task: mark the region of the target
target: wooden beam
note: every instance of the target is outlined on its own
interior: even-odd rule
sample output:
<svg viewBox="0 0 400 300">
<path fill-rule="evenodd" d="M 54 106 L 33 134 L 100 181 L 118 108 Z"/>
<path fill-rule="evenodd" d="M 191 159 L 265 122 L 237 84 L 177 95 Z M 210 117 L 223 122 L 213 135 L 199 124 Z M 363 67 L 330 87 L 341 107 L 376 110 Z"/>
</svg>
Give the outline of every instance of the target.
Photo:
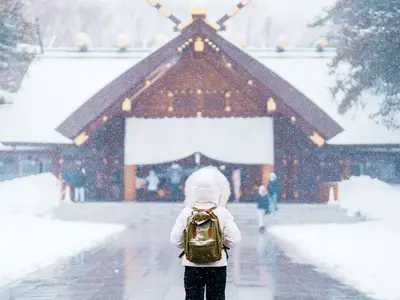
<svg viewBox="0 0 400 300">
<path fill-rule="evenodd" d="M 137 168 L 136 165 L 125 165 L 124 172 L 124 200 L 127 201 L 135 201 L 136 199 L 136 179 L 137 181 L 136 172 Z"/>
<path fill-rule="evenodd" d="M 266 164 L 262 166 L 262 184 L 267 188 L 269 181 L 269 176 L 274 170 L 274 166 L 270 164 Z"/>
</svg>

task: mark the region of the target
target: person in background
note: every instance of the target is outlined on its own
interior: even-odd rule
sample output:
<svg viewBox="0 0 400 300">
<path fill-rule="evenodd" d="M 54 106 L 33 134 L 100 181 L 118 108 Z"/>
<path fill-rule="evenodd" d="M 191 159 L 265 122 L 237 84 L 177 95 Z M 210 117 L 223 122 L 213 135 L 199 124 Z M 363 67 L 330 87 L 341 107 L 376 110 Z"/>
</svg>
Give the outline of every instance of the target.
<svg viewBox="0 0 400 300">
<path fill-rule="evenodd" d="M 74 191 L 73 186 L 74 178 L 74 174 L 71 173 L 64 170 L 64 171 L 61 172 L 61 200 L 72 201 L 74 198 Z M 68 195 L 69 197 L 66 196 Z"/>
<path fill-rule="evenodd" d="M 175 163 L 171 165 L 172 166 L 168 169 L 168 173 L 167 174 L 169 178 L 171 184 L 172 190 L 172 200 L 174 201 L 178 201 L 179 199 L 179 187 L 181 180 L 183 171 L 179 164 Z"/>
<path fill-rule="evenodd" d="M 148 197 L 152 200 L 153 200 L 156 198 L 158 189 L 160 182 L 160 181 L 157 175 L 154 170 L 150 170 L 149 174 L 146 178 L 146 181 L 148 193 Z"/>
<path fill-rule="evenodd" d="M 276 211 L 278 210 L 277 204 L 279 188 L 279 183 L 276 175 L 273 171 L 269 176 L 268 190 L 269 206 L 269 210 L 272 214 Z"/>
<path fill-rule="evenodd" d="M 264 216 L 269 213 L 270 209 L 269 205 L 269 201 L 267 189 L 266 190 L 265 186 L 261 185 L 258 189 L 258 192 L 256 196 L 257 207 L 258 219 L 259 229 L 260 233 L 264 233 L 265 229 Z"/>
<path fill-rule="evenodd" d="M 85 194 L 86 176 L 86 172 L 84 168 L 80 165 L 79 165 L 75 174 L 74 189 L 74 201 L 77 202 L 85 202 Z"/>
</svg>

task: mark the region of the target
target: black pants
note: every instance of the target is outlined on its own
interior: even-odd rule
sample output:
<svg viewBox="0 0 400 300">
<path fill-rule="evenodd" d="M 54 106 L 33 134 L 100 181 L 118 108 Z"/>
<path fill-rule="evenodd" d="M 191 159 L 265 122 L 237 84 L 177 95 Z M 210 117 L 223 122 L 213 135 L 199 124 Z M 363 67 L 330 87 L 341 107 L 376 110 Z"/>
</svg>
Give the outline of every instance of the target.
<svg viewBox="0 0 400 300">
<path fill-rule="evenodd" d="M 185 267 L 184 283 L 186 294 L 186 300 L 204 300 L 204 291 L 206 286 L 206 300 L 225 300 L 225 289 L 226 285 L 227 271 L 226 267 Z"/>
</svg>

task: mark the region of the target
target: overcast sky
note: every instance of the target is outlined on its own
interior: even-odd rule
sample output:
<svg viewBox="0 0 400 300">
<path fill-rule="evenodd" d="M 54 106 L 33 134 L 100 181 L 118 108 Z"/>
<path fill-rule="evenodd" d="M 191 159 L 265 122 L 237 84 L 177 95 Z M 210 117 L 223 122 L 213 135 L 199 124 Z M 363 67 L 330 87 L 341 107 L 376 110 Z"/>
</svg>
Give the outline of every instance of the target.
<svg viewBox="0 0 400 300">
<path fill-rule="evenodd" d="M 46 42 L 53 36 L 57 36 L 56 44 L 63 45 L 68 44 L 73 41 L 73 35 L 79 31 L 86 31 L 92 38 L 96 46 L 110 46 L 115 43 L 116 34 L 125 32 L 133 40 L 145 46 L 155 39 L 164 37 L 164 39 L 173 37 L 172 23 L 144 0 L 33 0 L 35 4 L 36 14 L 40 17 Z M 283 38 L 289 46 L 308 46 L 316 39 L 325 33 L 326 29 L 315 29 L 307 28 L 307 24 L 315 18 L 324 8 L 333 4 L 335 0 L 252 0 L 250 4 L 228 22 L 229 30 L 224 35 L 234 42 L 245 40 L 254 47 L 263 47 L 276 45 L 279 39 Z M 198 6 L 207 8 L 209 20 L 216 21 L 232 8 L 239 1 L 229 0 L 158 0 L 161 4 L 183 21 L 190 19 L 190 12 L 192 7 Z M 270 25 L 268 31 L 268 21 Z"/>
</svg>

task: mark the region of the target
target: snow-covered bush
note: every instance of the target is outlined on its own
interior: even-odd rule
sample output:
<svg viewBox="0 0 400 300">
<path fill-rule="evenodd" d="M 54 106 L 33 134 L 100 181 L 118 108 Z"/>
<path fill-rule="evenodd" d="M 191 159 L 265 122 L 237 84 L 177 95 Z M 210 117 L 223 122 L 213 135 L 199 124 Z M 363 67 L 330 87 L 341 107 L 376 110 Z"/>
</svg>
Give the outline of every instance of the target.
<svg viewBox="0 0 400 300">
<path fill-rule="evenodd" d="M 398 219 L 400 208 L 400 191 L 386 183 L 377 179 L 373 179 L 367 176 L 362 176 L 360 177 L 352 177 L 348 180 L 341 182 L 339 190 L 340 196 L 340 204 L 341 208 L 346 209 L 349 215 L 359 215 L 364 216 L 370 219 L 375 219 L 379 220 L 390 221 Z"/>
</svg>

